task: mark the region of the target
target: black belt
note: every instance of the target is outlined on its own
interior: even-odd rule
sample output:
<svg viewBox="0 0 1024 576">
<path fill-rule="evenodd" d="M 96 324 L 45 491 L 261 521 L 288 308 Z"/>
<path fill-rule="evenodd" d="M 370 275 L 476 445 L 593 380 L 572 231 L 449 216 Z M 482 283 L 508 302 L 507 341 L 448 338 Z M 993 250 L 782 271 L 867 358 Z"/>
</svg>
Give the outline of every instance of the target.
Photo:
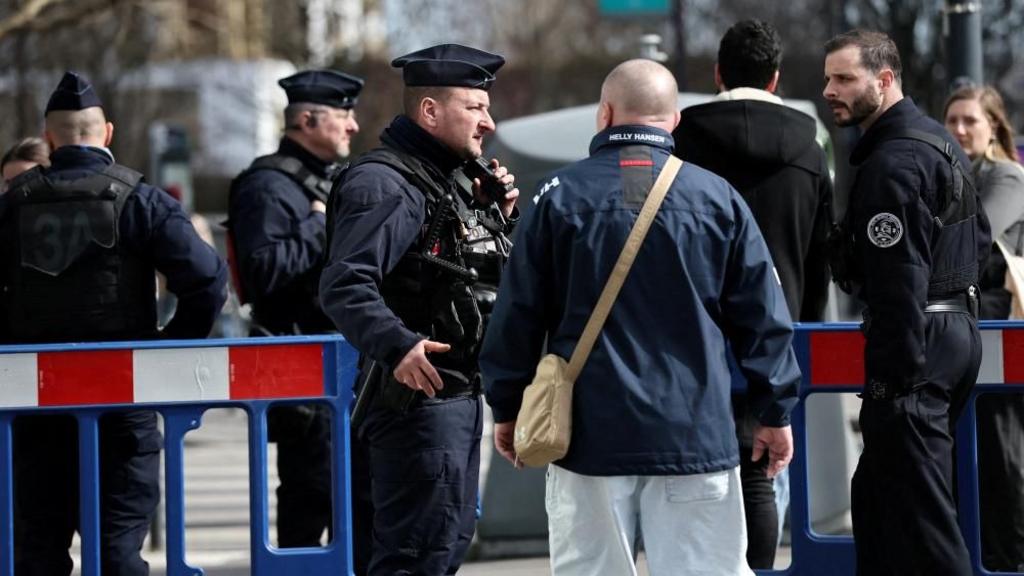
<svg viewBox="0 0 1024 576">
<path fill-rule="evenodd" d="M 479 375 L 475 376 L 467 382 L 462 382 L 455 379 L 449 379 L 444 382 L 444 388 L 435 391 L 435 398 L 430 398 L 420 391 L 417 395 L 422 402 L 426 402 L 464 397 L 474 397 L 479 396 L 482 392 L 482 387 Z"/>
<path fill-rule="evenodd" d="M 971 286 L 965 292 L 945 298 L 928 300 L 924 309 L 924 313 L 961 313 L 970 314 L 977 319 L 980 305 L 977 294 L 977 287 Z"/>
<path fill-rule="evenodd" d="M 960 298 L 952 298 L 948 299 L 929 300 L 923 312 L 930 313 L 953 312 L 970 313 L 970 309 L 964 299 Z"/>
</svg>

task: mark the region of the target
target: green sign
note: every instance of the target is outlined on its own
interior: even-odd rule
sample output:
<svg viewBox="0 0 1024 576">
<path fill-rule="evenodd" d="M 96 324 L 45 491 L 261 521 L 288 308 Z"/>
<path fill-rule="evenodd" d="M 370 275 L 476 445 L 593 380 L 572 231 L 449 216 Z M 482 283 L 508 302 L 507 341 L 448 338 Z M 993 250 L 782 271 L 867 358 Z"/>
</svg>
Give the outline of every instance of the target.
<svg viewBox="0 0 1024 576">
<path fill-rule="evenodd" d="M 601 13 L 611 15 L 654 14 L 667 14 L 670 10 L 670 0 L 599 0 L 599 9 Z"/>
</svg>

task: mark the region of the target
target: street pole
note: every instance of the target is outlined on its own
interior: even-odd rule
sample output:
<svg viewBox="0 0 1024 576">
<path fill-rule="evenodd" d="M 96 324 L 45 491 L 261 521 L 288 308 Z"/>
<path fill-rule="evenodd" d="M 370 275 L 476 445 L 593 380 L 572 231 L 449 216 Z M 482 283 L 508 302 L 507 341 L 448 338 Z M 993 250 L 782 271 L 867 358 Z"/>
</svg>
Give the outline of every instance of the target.
<svg viewBox="0 0 1024 576">
<path fill-rule="evenodd" d="M 672 0 L 671 12 L 672 20 L 675 31 L 675 74 L 678 87 L 681 92 L 685 92 L 687 87 L 687 81 L 686 77 L 687 69 L 687 52 L 685 32 L 685 23 L 684 0 Z"/>
<path fill-rule="evenodd" d="M 947 63 L 951 88 L 966 83 L 983 84 L 983 70 L 981 20 L 981 0 L 947 0 L 944 17 L 947 37 Z"/>
</svg>

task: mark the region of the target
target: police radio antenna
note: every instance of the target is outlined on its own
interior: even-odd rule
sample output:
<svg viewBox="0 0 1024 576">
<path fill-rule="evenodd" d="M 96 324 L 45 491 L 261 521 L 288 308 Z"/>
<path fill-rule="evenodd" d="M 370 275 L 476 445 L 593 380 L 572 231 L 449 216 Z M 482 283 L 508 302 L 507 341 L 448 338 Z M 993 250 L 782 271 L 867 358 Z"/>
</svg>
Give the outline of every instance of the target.
<svg viewBox="0 0 1024 576">
<path fill-rule="evenodd" d="M 660 63 L 665 63 L 668 59 L 668 54 L 661 49 L 662 39 L 661 35 L 655 34 L 645 34 L 640 37 L 640 56 L 643 58 L 653 60 Z"/>
</svg>

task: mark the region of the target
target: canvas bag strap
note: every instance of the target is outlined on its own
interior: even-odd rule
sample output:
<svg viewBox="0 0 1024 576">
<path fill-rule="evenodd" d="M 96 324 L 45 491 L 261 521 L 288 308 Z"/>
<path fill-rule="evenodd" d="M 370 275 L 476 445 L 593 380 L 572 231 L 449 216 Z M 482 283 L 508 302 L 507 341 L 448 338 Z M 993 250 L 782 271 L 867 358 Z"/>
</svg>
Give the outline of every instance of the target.
<svg viewBox="0 0 1024 576">
<path fill-rule="evenodd" d="M 647 198 L 622 250 L 610 276 L 575 348 L 567 367 L 566 376 L 569 381 L 575 381 L 590 353 L 600 331 L 620 290 L 659 208 L 668 190 L 682 165 L 682 160 L 670 154 Z"/>
</svg>

